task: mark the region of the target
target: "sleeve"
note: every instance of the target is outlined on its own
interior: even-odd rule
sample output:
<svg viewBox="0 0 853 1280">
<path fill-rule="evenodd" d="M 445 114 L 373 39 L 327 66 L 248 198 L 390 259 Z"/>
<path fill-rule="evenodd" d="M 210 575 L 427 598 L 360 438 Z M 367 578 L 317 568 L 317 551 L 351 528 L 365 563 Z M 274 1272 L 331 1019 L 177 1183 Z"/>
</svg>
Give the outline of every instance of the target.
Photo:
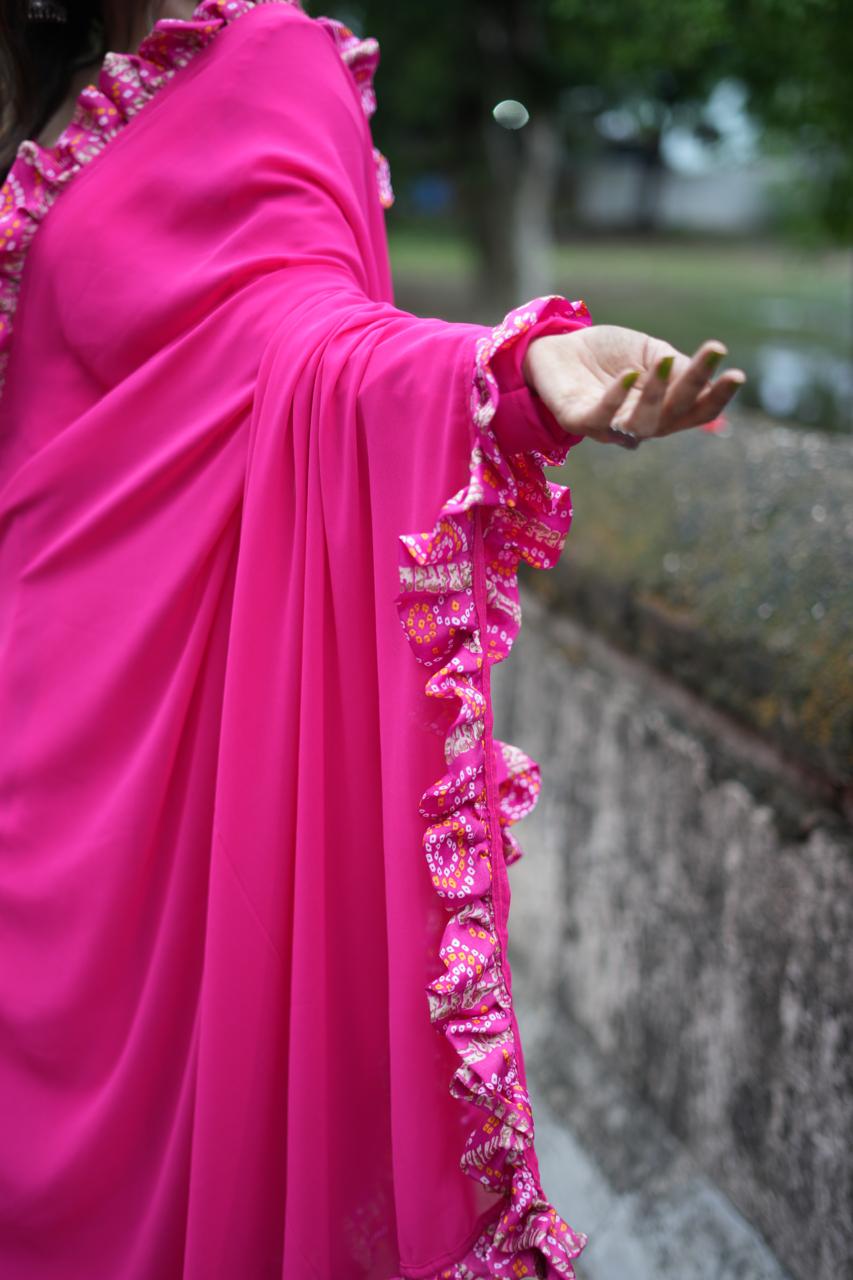
<svg viewBox="0 0 853 1280">
<path fill-rule="evenodd" d="M 582 300 L 572 303 L 570 311 L 565 308 L 566 299 L 554 298 L 551 309 L 543 309 L 538 318 L 515 342 L 502 344 L 491 359 L 499 397 L 492 428 L 502 450 L 511 453 L 534 449 L 546 456 L 566 442 L 566 433 L 557 420 L 527 383 L 523 373 L 523 362 L 528 346 L 533 339 L 544 336 L 572 332 L 589 324 L 591 319 Z M 569 448 L 579 443 L 583 436 L 569 435 Z"/>
<path fill-rule="evenodd" d="M 559 1217 L 542 1192 L 507 958 L 509 891 L 506 868 L 519 854 L 507 827 L 531 807 L 539 786 L 536 766 L 521 751 L 494 738 L 489 669 L 508 655 L 520 625 L 518 563 L 548 569 L 561 555 L 571 519 L 570 489 L 546 479 L 544 467 L 561 463 L 581 437 L 566 434 L 525 386 L 520 366 L 526 344 L 536 335 L 591 324 L 585 304 L 555 296 L 532 299 L 492 327 L 411 315 L 392 302 L 382 201 L 361 82 L 341 57 L 341 33 L 284 5 L 265 3 L 248 19 L 232 60 L 224 110 L 241 139 L 244 190 L 236 195 L 240 226 L 263 269 L 280 273 L 275 324 L 261 355 L 246 496 L 274 482 L 291 504 L 277 518 L 296 529 L 289 542 L 305 557 L 304 590 L 341 620 L 338 646 L 363 652 L 362 679 L 376 682 L 385 831 L 398 843 L 414 820 L 431 907 L 443 907 L 425 1006 L 455 1065 L 448 1087 L 462 1122 L 440 1135 L 431 1114 L 407 1107 L 404 1089 L 395 1099 L 399 1129 L 407 1135 L 398 1156 L 415 1173 L 398 1179 L 395 1212 L 411 1267 L 430 1280 L 429 1259 L 445 1256 L 462 1235 L 458 1216 L 426 1214 L 425 1187 L 438 1186 L 437 1169 L 460 1137 L 450 1181 L 461 1205 L 460 1170 L 491 1196 L 493 1211 L 449 1275 L 544 1275 L 566 1279 L 587 1239 Z M 415 889 L 410 882 L 387 915 L 397 964 L 416 934 Z M 410 875 L 406 848 L 386 857 L 386 899 L 393 904 L 395 878 Z M 406 1044 L 420 1043 L 411 1002 L 404 992 L 390 1022 L 408 1026 Z"/>
</svg>

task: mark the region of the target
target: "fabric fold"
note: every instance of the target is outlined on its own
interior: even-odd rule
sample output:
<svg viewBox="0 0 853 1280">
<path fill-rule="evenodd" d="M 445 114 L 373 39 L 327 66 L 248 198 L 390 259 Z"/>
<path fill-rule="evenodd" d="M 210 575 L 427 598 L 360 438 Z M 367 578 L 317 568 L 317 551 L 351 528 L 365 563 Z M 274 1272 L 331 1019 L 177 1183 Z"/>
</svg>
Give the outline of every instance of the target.
<svg viewBox="0 0 853 1280">
<path fill-rule="evenodd" d="M 299 0 L 201 0 L 190 19 L 160 18 L 135 53 L 106 52 L 95 83 L 85 86 L 78 95 L 73 118 L 50 148 L 30 139 L 22 141 L 0 191 L 0 396 L 12 338 L 12 327 L 28 248 L 36 230 L 61 192 L 146 105 L 158 98 L 162 90 L 221 30 L 243 15 L 264 4 L 286 4 L 300 9 Z M 315 21 L 327 32 L 356 83 L 365 117 L 369 120 L 377 109 L 373 78 L 381 55 L 375 38 L 360 39 L 339 19 L 321 17 Z M 389 164 L 376 146 L 372 147 L 381 206 L 389 209 L 394 201 Z"/>
<path fill-rule="evenodd" d="M 378 171 L 368 122 L 377 47 L 285 0 L 202 0 L 188 24 L 164 19 L 116 89 L 118 117 L 92 99 L 91 147 L 77 120 L 64 142 L 81 148 L 49 190 L 27 164 L 29 207 L 51 221 L 31 245 L 4 396 L 0 456 L 1 717 L 11 744 L 0 757 L 2 1103 L 8 1121 L 0 1149 L 0 1231 L 15 1280 L 87 1280 L 91 1277 L 280 1280 L 305 1270 L 325 1280 L 566 1276 L 583 1238 L 561 1222 L 542 1192 L 506 951 L 512 824 L 533 807 L 540 783 L 535 761 L 493 736 L 489 669 L 508 654 L 519 623 L 516 566 L 555 563 L 572 517 L 568 491 L 542 474 L 574 445 L 511 368 L 523 342 L 555 325 L 589 324 L 583 304 L 539 298 L 493 329 L 410 315 L 394 305 Z M 0 269 L 5 322 L 18 301 L 16 212 Z M 160 88 L 138 126 L 122 112 Z M 17 168 L 3 195 L 17 210 Z"/>
<path fill-rule="evenodd" d="M 430 1018 L 462 1059 L 450 1082 L 452 1096 L 480 1107 L 482 1119 L 467 1137 L 461 1165 L 470 1176 L 504 1197 L 502 1206 L 463 1260 L 435 1275 L 437 1280 L 465 1280 L 471 1276 L 574 1276 L 572 1262 L 587 1244 L 587 1236 L 564 1223 L 542 1192 L 534 1149 L 534 1128 L 513 1011 L 507 948 L 509 888 L 504 869 L 521 855 L 508 826 L 532 810 L 539 792 L 539 768 L 521 750 L 493 738 L 489 668 L 508 657 L 521 623 L 517 572 L 520 561 L 545 570 L 557 564 L 571 524 L 571 488 L 546 479 L 543 467 L 560 464 L 583 437 L 566 433 L 546 453 L 533 449 L 505 456 L 491 427 L 501 401 L 494 363 L 523 337 L 546 331 L 552 317 L 583 325 L 592 321 L 584 302 L 542 297 L 512 311 L 477 343 L 470 407 L 473 434 L 467 486 L 446 500 L 431 530 L 400 534 L 398 619 L 417 659 L 430 671 L 426 695 L 452 704 L 456 713 L 444 737 L 447 771 L 422 794 L 419 811 L 428 822 L 423 841 L 433 886 L 449 911 L 439 952 L 443 971 L 427 985 Z"/>
</svg>

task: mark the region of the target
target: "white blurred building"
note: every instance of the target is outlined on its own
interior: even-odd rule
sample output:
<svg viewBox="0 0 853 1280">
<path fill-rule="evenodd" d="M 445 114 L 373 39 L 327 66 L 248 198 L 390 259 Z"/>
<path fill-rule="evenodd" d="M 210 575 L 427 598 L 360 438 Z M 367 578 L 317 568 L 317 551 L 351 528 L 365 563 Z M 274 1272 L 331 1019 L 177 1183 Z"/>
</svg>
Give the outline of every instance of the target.
<svg viewBox="0 0 853 1280">
<path fill-rule="evenodd" d="M 770 221 L 778 201 L 778 189 L 795 178 L 789 161 L 764 158 L 747 165 L 732 163 L 703 172 L 680 172 L 667 169 L 660 174 L 655 203 L 655 226 L 662 230 L 685 230 L 714 233 L 743 233 L 760 230 Z M 641 159 L 633 155 L 613 153 L 588 162 L 575 173 L 576 215 L 581 222 L 603 229 L 634 228 L 646 179 Z"/>
</svg>

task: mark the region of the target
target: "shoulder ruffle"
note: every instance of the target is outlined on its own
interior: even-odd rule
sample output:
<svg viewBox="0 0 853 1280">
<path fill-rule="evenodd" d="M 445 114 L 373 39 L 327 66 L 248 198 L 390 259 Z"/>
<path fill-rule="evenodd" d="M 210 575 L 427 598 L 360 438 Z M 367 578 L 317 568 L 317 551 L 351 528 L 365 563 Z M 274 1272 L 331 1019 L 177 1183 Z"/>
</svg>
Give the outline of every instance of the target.
<svg viewBox="0 0 853 1280">
<path fill-rule="evenodd" d="M 440 946 L 442 972 L 426 986 L 431 1020 L 448 1039 L 461 1060 L 449 1084 L 452 1096 L 482 1108 L 482 1119 L 468 1135 L 460 1166 L 472 1177 L 503 1197 L 499 1211 L 464 1258 L 429 1280 L 469 1280 L 473 1277 L 574 1279 L 573 1263 L 589 1237 L 572 1229 L 546 1200 L 539 1181 L 531 1103 L 521 1075 L 508 960 L 503 950 L 510 897 L 503 867 L 517 860 L 521 851 L 507 828 L 535 806 L 540 784 L 538 767 L 522 751 L 493 737 L 489 668 L 508 656 L 521 623 L 517 571 L 520 560 L 538 568 L 552 568 L 560 557 L 572 517 L 570 488 L 547 480 L 543 467 L 560 464 L 581 436 L 567 434 L 548 455 L 532 451 L 503 456 L 491 426 L 500 394 L 491 365 L 496 353 L 555 312 L 589 325 L 592 320 L 584 303 L 543 296 L 514 311 L 477 343 L 471 401 L 473 432 L 468 485 L 445 502 L 431 531 L 400 534 L 398 617 L 416 658 L 430 670 L 426 695 L 456 702 L 456 715 L 444 738 L 447 770 L 422 796 L 419 811 L 427 821 L 423 844 L 433 885 L 450 911 Z"/>
<path fill-rule="evenodd" d="M 260 4 L 281 3 L 299 6 L 299 0 L 201 0 L 190 19 L 161 18 L 134 53 L 106 53 L 96 83 L 84 87 L 78 96 L 72 119 L 51 148 L 44 148 L 34 140 L 22 140 L 0 192 L 0 396 L 2 389 L 27 249 L 38 226 L 63 189 L 202 47 L 206 47 L 221 29 Z M 340 21 L 320 17 L 316 21 L 327 29 L 355 80 L 367 118 L 377 109 L 372 78 L 379 60 L 379 44 L 374 38 L 359 39 Z M 393 201 L 388 162 L 374 147 L 380 201 L 386 209 Z"/>
<path fill-rule="evenodd" d="M 319 17 L 315 20 L 329 31 L 344 62 L 349 67 L 358 88 L 364 113 L 369 120 L 375 112 L 377 104 L 373 80 L 380 57 L 379 42 L 374 37 L 359 38 L 341 21 L 325 17 Z M 380 201 L 384 208 L 389 208 L 394 202 L 394 195 L 391 184 L 390 168 L 386 158 L 374 145 L 373 154 L 376 167 Z"/>
</svg>

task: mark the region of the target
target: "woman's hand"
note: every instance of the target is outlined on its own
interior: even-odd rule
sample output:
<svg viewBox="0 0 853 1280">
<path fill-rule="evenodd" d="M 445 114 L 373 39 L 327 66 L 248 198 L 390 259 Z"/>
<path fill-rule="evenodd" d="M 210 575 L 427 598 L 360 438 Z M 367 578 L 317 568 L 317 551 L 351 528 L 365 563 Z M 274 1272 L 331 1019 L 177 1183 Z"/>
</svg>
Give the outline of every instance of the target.
<svg viewBox="0 0 853 1280">
<path fill-rule="evenodd" d="M 523 362 L 524 378 L 567 432 L 634 449 L 643 440 L 660 437 L 714 420 L 747 378 L 740 369 L 727 370 L 711 383 L 712 376 L 727 350 L 721 342 L 706 340 L 690 358 L 666 342 L 633 329 L 609 325 L 592 325 L 567 334 L 547 335 L 530 341 Z"/>
</svg>

